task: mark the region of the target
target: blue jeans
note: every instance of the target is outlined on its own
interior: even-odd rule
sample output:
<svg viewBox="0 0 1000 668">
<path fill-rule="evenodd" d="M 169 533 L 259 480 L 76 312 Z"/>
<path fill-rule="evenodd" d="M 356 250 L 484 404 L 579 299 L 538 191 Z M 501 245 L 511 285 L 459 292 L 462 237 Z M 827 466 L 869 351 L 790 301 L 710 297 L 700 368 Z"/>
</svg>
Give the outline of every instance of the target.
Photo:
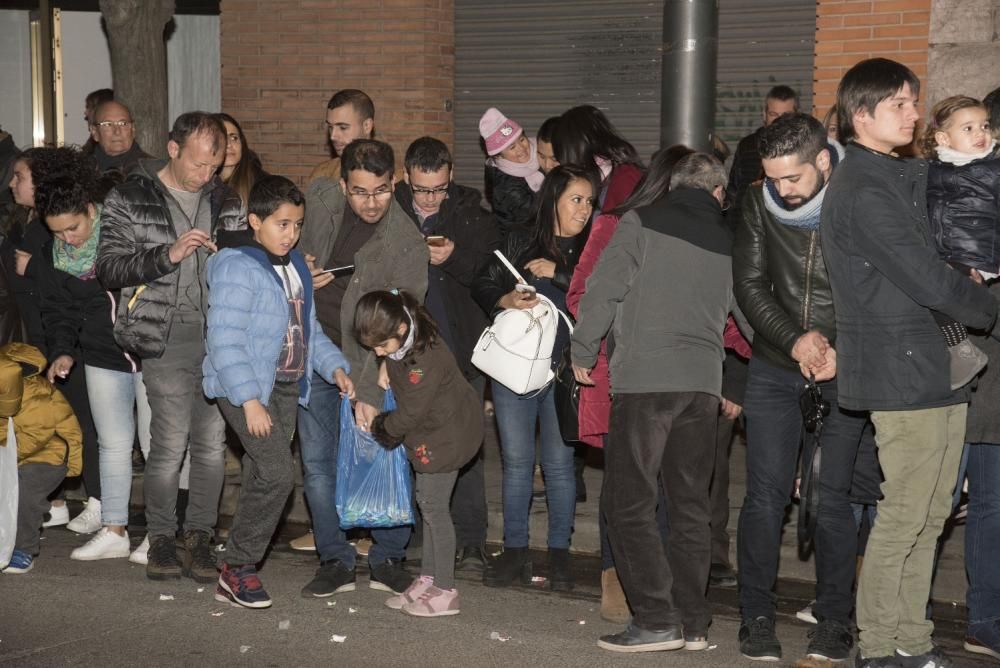
<svg viewBox="0 0 1000 668">
<path fill-rule="evenodd" d="M 91 411 L 98 436 L 102 497 L 101 502 L 102 524 L 106 526 L 127 526 L 129 501 L 132 485 L 132 452 L 137 426 L 140 445 L 145 458 L 149 457 L 151 413 L 141 372 L 135 373 L 117 371 L 86 365 L 85 372 Z"/>
<path fill-rule="evenodd" d="M 761 616 L 774 618 L 776 599 L 774 592 L 785 512 L 791 498 L 802 439 L 802 419 L 798 400 L 806 381 L 799 372 L 778 367 L 754 356 L 751 360 L 744 406 L 747 438 L 747 492 L 739 518 L 737 542 L 741 608 L 744 620 Z M 835 380 L 821 384 L 824 399 L 831 404 L 830 414 L 824 421 L 821 442 L 822 455 L 819 502 L 815 542 L 816 556 L 817 600 L 814 610 L 818 618 L 848 623 L 854 600 L 852 592 L 857 552 L 858 529 L 851 503 L 852 493 L 861 498 L 877 497 L 877 489 L 862 493 L 851 488 L 858 476 L 855 470 L 867 419 L 865 414 L 840 410 L 837 405 Z M 874 481 L 878 475 L 860 476 Z"/>
<path fill-rule="evenodd" d="M 969 584 L 967 599 L 968 614 L 970 625 L 1000 619 L 1000 566 L 997 562 L 997 557 L 1000 553 L 1000 487 L 996 484 L 1000 477 L 1000 444 L 974 443 L 968 445 L 968 493 L 969 501 L 965 537 L 965 551 L 966 567 Z"/>
<path fill-rule="evenodd" d="M 340 561 L 349 569 L 354 569 L 356 555 L 355 548 L 347 542 L 345 532 L 341 529 L 335 501 L 336 495 L 337 457 L 339 446 L 340 412 L 341 400 L 338 388 L 322 379 L 320 375 L 314 373 L 311 383 L 311 394 L 308 408 L 298 407 L 298 431 L 304 475 L 304 490 L 311 514 L 316 548 L 321 562 Z M 402 559 L 413 527 L 407 526 L 371 530 L 374 541 L 369 553 L 369 563 L 383 563 L 387 558 Z"/>
<path fill-rule="evenodd" d="M 518 395 L 497 382 L 492 382 L 492 388 L 496 420 L 499 432 L 503 464 L 503 484 L 504 547 L 509 548 L 527 547 L 529 542 L 529 515 L 532 498 L 532 485 L 535 462 L 535 427 L 539 425 L 540 461 L 544 475 L 548 512 L 548 548 L 568 549 L 573 528 L 576 498 L 576 486 L 573 448 L 562 439 L 556 414 L 552 384 L 536 395 Z"/>
</svg>

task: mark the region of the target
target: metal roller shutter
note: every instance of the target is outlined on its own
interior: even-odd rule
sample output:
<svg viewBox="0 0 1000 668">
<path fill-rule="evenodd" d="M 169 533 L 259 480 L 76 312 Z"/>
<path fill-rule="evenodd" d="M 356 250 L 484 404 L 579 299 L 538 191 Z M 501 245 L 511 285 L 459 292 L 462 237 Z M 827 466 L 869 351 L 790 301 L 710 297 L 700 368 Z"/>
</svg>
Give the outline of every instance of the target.
<svg viewBox="0 0 1000 668">
<path fill-rule="evenodd" d="M 535 1 L 455 0 L 455 137 L 456 180 L 481 187 L 483 155 L 479 142 L 478 121 L 485 109 L 493 105 L 523 125 L 531 136 L 545 119 L 578 104 L 592 104 L 602 109 L 646 159 L 659 147 L 660 67 L 663 2 L 646 0 L 555 0 Z M 717 117 L 718 133 L 728 141 L 736 140 L 760 124 L 760 99 L 775 80 L 790 84 L 803 94 L 804 109 L 810 109 L 816 0 L 721 0 Z"/>
</svg>

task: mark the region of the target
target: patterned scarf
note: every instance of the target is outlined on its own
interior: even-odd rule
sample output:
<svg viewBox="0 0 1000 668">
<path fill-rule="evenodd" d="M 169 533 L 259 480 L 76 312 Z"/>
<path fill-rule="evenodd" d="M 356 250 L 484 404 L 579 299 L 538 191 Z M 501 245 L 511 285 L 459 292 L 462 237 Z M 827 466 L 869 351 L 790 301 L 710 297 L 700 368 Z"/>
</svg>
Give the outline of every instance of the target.
<svg viewBox="0 0 1000 668">
<path fill-rule="evenodd" d="M 55 268 L 83 280 L 91 280 L 97 277 L 95 267 L 100 231 L 102 205 L 97 205 L 90 236 L 81 246 L 75 247 L 55 237 L 53 247 L 53 263 Z"/>
</svg>

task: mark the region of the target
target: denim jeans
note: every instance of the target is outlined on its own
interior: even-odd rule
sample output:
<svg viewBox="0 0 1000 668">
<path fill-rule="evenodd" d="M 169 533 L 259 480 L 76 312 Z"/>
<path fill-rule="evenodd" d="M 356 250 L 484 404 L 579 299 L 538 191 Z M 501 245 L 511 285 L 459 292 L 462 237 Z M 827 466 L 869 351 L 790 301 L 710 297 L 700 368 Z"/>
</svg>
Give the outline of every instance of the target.
<svg viewBox="0 0 1000 668">
<path fill-rule="evenodd" d="M 137 427 L 140 444 L 144 457 L 149 458 L 151 413 L 141 372 L 133 373 L 112 370 L 86 365 L 85 370 L 92 415 L 98 436 L 100 459 L 102 524 L 106 526 L 127 526 L 129 502 L 132 485 L 132 453 Z"/>
<path fill-rule="evenodd" d="M 740 605 L 744 620 L 760 616 L 774 618 L 776 599 L 774 592 L 785 512 L 792 495 L 803 432 L 799 398 L 806 381 L 798 371 L 783 369 L 755 357 L 751 359 L 744 408 L 747 437 L 747 491 L 739 518 L 737 539 Z M 820 384 L 824 398 L 832 407 L 824 422 L 821 439 L 822 460 L 815 545 L 816 555 L 817 601 L 813 609 L 818 618 L 848 623 L 854 602 L 852 590 L 856 566 L 858 529 L 851 503 L 852 480 L 867 419 L 866 414 L 843 411 L 838 408 L 835 381 Z"/>
<path fill-rule="evenodd" d="M 540 461 L 543 472 L 548 510 L 548 548 L 568 549 L 573 528 L 576 499 L 576 486 L 573 447 L 562 439 L 555 408 L 553 389 L 551 384 L 536 395 L 518 395 L 497 382 L 493 382 L 492 387 L 495 415 L 500 437 L 503 468 L 503 483 L 504 548 L 526 548 L 529 543 L 529 519 L 536 448 L 535 429 L 539 426 Z"/>
<path fill-rule="evenodd" d="M 970 625 L 1000 619 L 1000 564 L 996 561 L 1000 551 L 1000 487 L 997 483 L 1000 479 L 1000 444 L 974 443 L 968 446 L 968 459 L 969 503 L 965 534 L 965 560 L 969 586 L 967 597 L 968 614 Z"/>
<path fill-rule="evenodd" d="M 304 475 L 303 485 L 311 516 L 317 552 L 321 562 L 340 561 L 349 569 L 355 568 L 356 549 L 347 542 L 346 535 L 341 528 L 335 501 L 339 439 L 341 398 L 337 387 L 328 383 L 318 374 L 314 374 L 311 381 L 311 391 L 309 407 L 298 407 L 298 431 Z M 374 541 L 369 553 L 369 563 L 382 563 L 386 558 L 402 559 L 413 528 L 408 525 L 386 529 L 373 529 L 372 534 Z"/>
<path fill-rule="evenodd" d="M 165 352 L 160 358 L 144 360 L 143 377 L 151 409 L 151 446 L 144 477 L 147 524 L 150 536 L 173 536 L 178 528 L 176 510 L 180 473 L 187 451 L 191 458 L 189 497 L 183 529 L 213 533 L 224 479 L 225 423 L 216 403 L 207 399 L 202 392 L 202 363 L 205 355 L 203 325 L 200 319 L 193 322 L 183 320 L 175 314 Z"/>
<path fill-rule="evenodd" d="M 683 624 L 685 633 L 696 635 L 706 633 L 712 618 L 706 596 L 710 567 L 711 540 L 709 488 L 714 464 L 719 398 L 699 392 L 616 394 L 612 405 L 601 499 L 618 575 L 638 627 L 658 631 L 670 625 Z M 659 478 L 665 495 L 670 534 L 666 547 L 655 518 Z"/>
</svg>

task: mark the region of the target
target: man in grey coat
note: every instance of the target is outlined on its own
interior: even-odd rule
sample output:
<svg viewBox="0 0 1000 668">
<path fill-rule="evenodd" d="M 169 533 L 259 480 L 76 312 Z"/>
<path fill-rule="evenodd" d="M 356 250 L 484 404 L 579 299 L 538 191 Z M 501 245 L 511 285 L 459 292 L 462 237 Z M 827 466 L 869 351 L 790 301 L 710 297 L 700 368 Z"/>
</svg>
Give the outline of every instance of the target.
<svg viewBox="0 0 1000 668">
<path fill-rule="evenodd" d="M 712 617 L 706 598 L 710 561 L 710 490 L 722 380 L 723 330 L 733 305 L 731 256 L 732 234 L 721 213 L 727 177 L 718 159 L 696 152 L 676 164 L 667 197 L 624 215 L 589 280 L 579 307 L 579 321 L 572 338 L 572 359 L 577 380 L 588 384 L 603 339 L 613 326 L 614 349 L 610 361 L 613 397 L 601 501 L 621 583 L 634 614 L 631 624 L 621 633 L 601 637 L 597 645 L 610 651 L 629 652 L 707 648 L 707 631 Z M 662 478 L 671 530 L 668 549 L 662 545 L 656 521 L 658 478 Z"/>
</svg>

